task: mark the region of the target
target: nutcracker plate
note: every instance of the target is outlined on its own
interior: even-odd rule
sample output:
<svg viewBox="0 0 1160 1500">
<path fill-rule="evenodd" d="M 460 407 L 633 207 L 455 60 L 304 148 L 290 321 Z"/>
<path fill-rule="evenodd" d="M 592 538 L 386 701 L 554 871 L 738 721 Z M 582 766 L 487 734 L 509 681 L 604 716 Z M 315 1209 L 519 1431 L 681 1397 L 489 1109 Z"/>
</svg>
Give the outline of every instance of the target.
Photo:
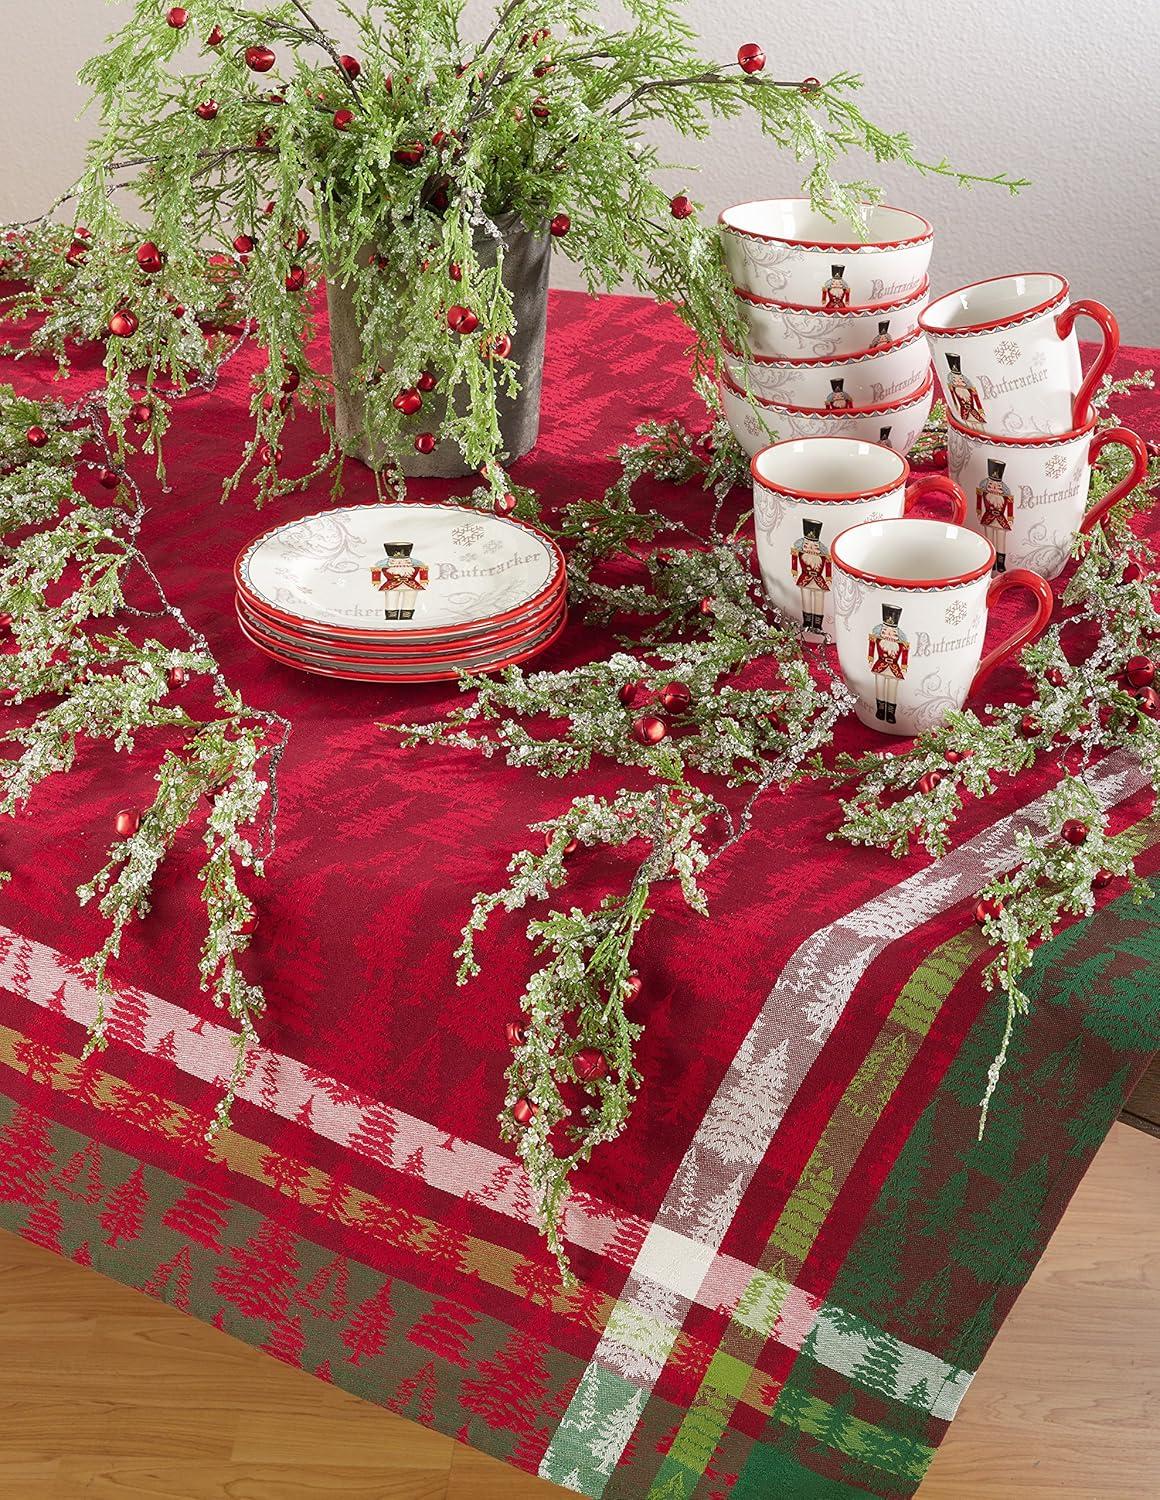
<svg viewBox="0 0 1160 1500">
<path fill-rule="evenodd" d="M 533 611 L 563 587 L 564 557 L 554 542 L 520 521 L 451 504 L 372 504 L 331 509 L 282 524 L 252 541 L 238 556 L 234 570 L 238 592 L 263 613 L 296 628 L 320 629 L 354 637 L 457 637 L 512 620 Z"/>
<path fill-rule="evenodd" d="M 558 639 L 566 624 L 566 610 L 557 621 L 519 648 L 508 647 L 490 655 L 436 665 L 430 663 L 411 669 L 397 666 L 351 663 L 307 655 L 293 655 L 260 640 L 240 618 L 239 626 L 246 639 L 265 655 L 279 664 L 324 677 L 350 681 L 377 682 L 384 684 L 425 683 L 453 680 L 464 672 L 487 674 L 521 663 L 547 649 Z"/>
<path fill-rule="evenodd" d="M 365 664 L 407 667 L 453 665 L 464 660 L 519 649 L 558 621 L 566 611 L 563 597 L 557 599 L 550 610 L 516 626 L 503 627 L 498 633 L 472 642 L 433 646 L 404 642 L 385 647 L 356 641 L 328 642 L 298 635 L 255 614 L 239 596 L 235 602 L 237 617 L 248 633 L 288 655 Z"/>
</svg>

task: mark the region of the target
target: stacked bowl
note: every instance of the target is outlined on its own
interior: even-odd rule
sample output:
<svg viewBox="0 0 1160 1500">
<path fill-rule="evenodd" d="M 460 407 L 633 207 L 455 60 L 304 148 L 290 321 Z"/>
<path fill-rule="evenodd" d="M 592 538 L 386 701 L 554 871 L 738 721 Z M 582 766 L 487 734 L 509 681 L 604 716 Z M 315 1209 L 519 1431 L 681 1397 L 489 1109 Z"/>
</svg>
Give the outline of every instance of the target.
<svg viewBox="0 0 1160 1500">
<path fill-rule="evenodd" d="M 776 437 L 841 436 L 886 444 L 905 455 L 920 434 L 931 406 L 934 386 L 929 347 L 918 320 L 928 301 L 927 271 L 933 243 L 932 225 L 915 213 L 881 205 L 867 206 L 864 228 L 824 216 L 806 199 L 774 199 L 743 203 L 724 210 L 718 219 L 723 253 L 749 333 L 748 358 L 725 342 L 721 392 L 726 416 L 735 435 L 751 457 Z"/>
</svg>

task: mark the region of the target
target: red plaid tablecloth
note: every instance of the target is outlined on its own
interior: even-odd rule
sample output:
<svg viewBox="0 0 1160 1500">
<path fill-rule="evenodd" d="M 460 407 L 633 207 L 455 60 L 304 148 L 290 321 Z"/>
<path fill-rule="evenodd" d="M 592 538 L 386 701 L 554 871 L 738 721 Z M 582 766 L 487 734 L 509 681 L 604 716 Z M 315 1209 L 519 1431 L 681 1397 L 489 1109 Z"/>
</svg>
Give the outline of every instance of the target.
<svg viewBox="0 0 1160 1500">
<path fill-rule="evenodd" d="M 104 861 L 117 810 L 152 801 L 155 746 L 120 754 L 92 746 L 0 833 L 12 880 L 0 895 L 0 1225 L 142 1289 L 348 1389 L 590 1496 L 823 1500 L 912 1494 L 987 1347 L 1158 1037 L 1150 967 L 1160 959 L 1160 902 L 1134 906 L 1111 887 L 1099 911 L 1040 951 L 1029 984 L 1034 1014 L 1019 1033 L 981 1144 L 976 1139 L 982 1079 L 1002 1031 L 1001 1005 L 978 982 L 987 953 L 971 914 L 979 885 L 1012 862 L 1016 828 L 1039 821 L 1052 771 L 1028 775 L 966 811 L 953 853 L 935 863 L 827 843 L 838 813 L 833 795 L 808 785 L 759 801 L 752 831 L 708 871 L 709 921 L 663 889 L 639 946 L 642 1089 L 629 1129 L 581 1174 L 566 1226 L 579 1288 L 564 1290 L 535 1225 L 521 1168 L 496 1130 L 509 1051 L 504 1032 L 532 963 L 520 914 L 494 921 L 482 944 L 485 977 L 459 989 L 451 955 L 474 893 L 495 887 L 531 821 L 556 814 L 577 791 L 613 791 L 627 773 L 603 766 L 565 787 L 456 750 L 401 750 L 378 722 L 433 718 L 458 696 L 453 686 L 394 689 L 322 681 L 273 665 L 245 644 L 233 619 L 230 562 L 253 533 L 325 503 L 324 485 L 259 516 L 241 499 L 219 504 L 220 478 L 236 463 L 255 356 L 243 352 L 226 369 L 217 394 L 181 403 L 168 442 L 169 491 L 148 478 L 144 545 L 171 597 L 208 637 L 228 677 L 254 705 L 279 709 L 294 725 L 282 772 L 278 851 L 254 893 L 261 916 L 246 968 L 270 996 L 262 1049 L 228 1131 L 210 1148 L 203 1138 L 230 1055 L 228 1029 L 197 988 L 199 829 L 187 830 L 122 950 L 108 1051 L 80 1059 L 94 996 L 77 963 L 103 941 L 103 923 L 74 893 Z M 555 502 L 601 493 L 616 473 L 609 457 L 643 419 L 696 414 L 678 324 L 645 300 L 558 295 L 552 304 L 542 442 L 515 473 Z M 1115 758 L 1095 778 L 1118 827 L 1133 829 L 1145 874 L 1160 864 L 1160 823 L 1137 767 Z M 595 852 L 574 860 L 575 894 L 589 901 L 630 866 Z M 576 620 L 542 665 L 585 661 L 610 643 Z M 317 424 L 299 419 L 284 445 L 289 472 L 319 451 Z M 48 366 L 33 360 L 3 372 L 29 395 L 49 391 Z M 1134 396 L 1121 415 L 1150 436 L 1160 427 L 1160 402 Z M 59 395 L 77 396 L 100 379 L 98 354 L 83 354 Z M 704 495 L 641 489 L 687 519 L 705 514 Z M 373 499 L 370 475 L 351 466 L 346 502 Z M 1026 680 L 1008 667 L 988 691 L 1027 696 Z M 839 735 L 848 748 L 873 739 L 854 724 Z M 1127 350 L 1120 371 L 1152 363 L 1146 351 Z"/>
</svg>

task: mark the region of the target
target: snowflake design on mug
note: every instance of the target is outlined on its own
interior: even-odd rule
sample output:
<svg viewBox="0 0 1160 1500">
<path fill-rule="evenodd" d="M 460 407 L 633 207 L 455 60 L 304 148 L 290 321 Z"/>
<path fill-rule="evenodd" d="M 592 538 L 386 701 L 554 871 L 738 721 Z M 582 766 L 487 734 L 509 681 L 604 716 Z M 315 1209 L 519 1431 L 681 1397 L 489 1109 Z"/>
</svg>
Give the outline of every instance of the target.
<svg viewBox="0 0 1160 1500">
<path fill-rule="evenodd" d="M 1045 464 L 1044 471 L 1046 476 L 1053 479 L 1061 477 L 1067 469 L 1067 460 L 1063 454 L 1057 454 L 1050 457 Z"/>
<path fill-rule="evenodd" d="M 1008 339 L 1001 342 L 997 345 L 994 352 L 996 360 L 1004 366 L 1012 366 L 1018 362 L 1020 355 L 1019 346 L 1013 341 Z"/>
<path fill-rule="evenodd" d="M 968 613 L 966 605 L 963 600 L 957 599 L 948 604 L 945 611 L 945 620 L 948 625 L 957 626 L 964 622 Z"/>
</svg>

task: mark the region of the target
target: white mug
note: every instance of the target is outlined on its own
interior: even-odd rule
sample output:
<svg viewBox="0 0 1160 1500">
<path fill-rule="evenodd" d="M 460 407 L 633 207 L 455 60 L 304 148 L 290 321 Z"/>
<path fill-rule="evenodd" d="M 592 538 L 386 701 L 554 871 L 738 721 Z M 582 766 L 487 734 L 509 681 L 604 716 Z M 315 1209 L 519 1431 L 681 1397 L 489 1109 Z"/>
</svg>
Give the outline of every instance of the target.
<svg viewBox="0 0 1160 1500">
<path fill-rule="evenodd" d="M 930 343 L 949 412 L 970 429 L 1008 436 L 1062 434 L 1084 426 L 1091 416 L 1090 396 L 1119 348 L 1119 328 L 1111 312 L 1097 301 L 1070 302 L 1067 280 L 1051 272 L 997 277 L 958 289 L 929 304 L 918 320 Z M 1085 377 L 1082 371 L 1075 322 L 1083 314 L 1097 322 L 1103 335 L 1102 348 Z"/>
<path fill-rule="evenodd" d="M 785 616 L 802 624 L 804 632 L 823 637 L 833 633 L 833 581 L 829 550 L 834 538 L 849 527 L 868 520 L 905 515 L 921 498 L 938 493 L 951 499 L 953 519 L 962 525 L 968 505 L 962 490 L 945 475 L 925 475 L 908 484 L 911 471 L 906 459 L 887 446 L 844 437 L 795 438 L 760 450 L 751 461 L 757 553 L 765 593 Z"/>
<path fill-rule="evenodd" d="M 996 550 L 996 571 L 1026 565 L 1050 580 L 1058 575 L 1070 560 L 1076 534 L 1089 534 L 1115 504 L 1141 482 L 1148 471 L 1148 453 L 1139 435 L 1121 427 L 1097 429 L 1094 417 L 1083 427 L 1057 436 L 1005 437 L 971 431 L 953 416 L 948 416 L 948 464 L 951 475 L 973 500 L 966 523 L 990 541 Z M 1102 449 L 1117 442 L 1127 447 L 1133 459 L 1129 474 L 1088 511 L 1087 506 L 1092 466 Z"/>
<path fill-rule="evenodd" d="M 991 578 L 995 548 L 980 534 L 957 525 L 910 517 L 866 522 L 843 532 L 831 547 L 835 600 L 835 635 L 842 676 L 856 699 L 856 715 L 867 726 L 892 735 L 914 735 L 937 726 L 948 712 L 960 710 L 972 690 L 993 669 L 1041 631 L 1050 619 L 1053 602 L 1050 586 L 1035 573 L 1020 568 Z M 1017 586 L 1029 589 L 1037 600 L 1034 617 L 980 662 L 989 608 L 1002 593 Z"/>
</svg>

